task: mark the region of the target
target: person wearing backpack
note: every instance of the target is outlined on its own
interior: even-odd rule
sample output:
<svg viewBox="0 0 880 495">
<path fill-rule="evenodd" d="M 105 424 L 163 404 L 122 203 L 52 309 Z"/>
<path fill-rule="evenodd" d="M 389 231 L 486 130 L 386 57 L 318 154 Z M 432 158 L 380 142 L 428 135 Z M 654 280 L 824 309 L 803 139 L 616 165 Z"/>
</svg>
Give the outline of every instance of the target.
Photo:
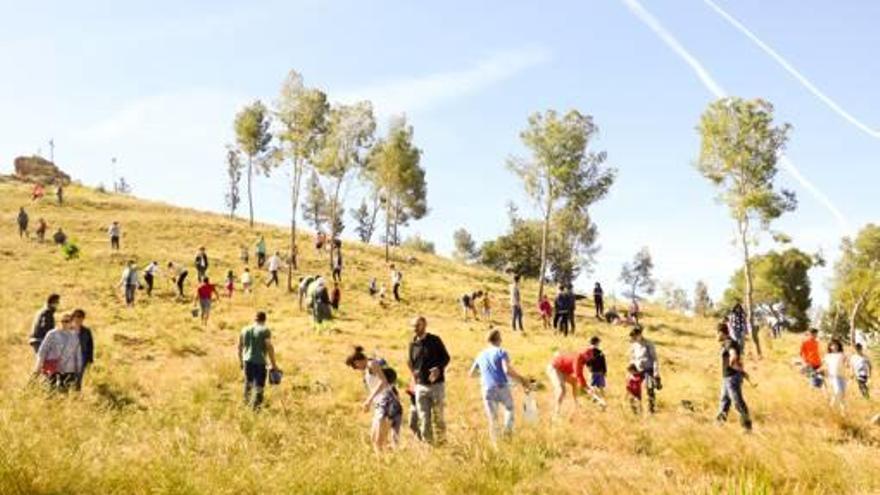
<svg viewBox="0 0 880 495">
<path fill-rule="evenodd" d="M 507 435 L 511 434 L 514 426 L 514 404 L 509 382 L 510 377 L 520 382 L 528 392 L 530 383 L 511 366 L 509 354 L 501 346 L 502 340 L 500 331 L 492 328 L 487 335 L 488 347 L 478 354 L 470 370 L 470 374 L 473 378 L 478 372 L 481 379 L 483 403 L 489 424 L 490 438 L 494 445 L 497 441 L 497 414 L 499 406 L 504 408 L 503 434 Z"/>
<path fill-rule="evenodd" d="M 408 360 L 409 369 L 412 375 L 419 419 L 419 426 L 422 440 L 430 444 L 441 443 L 445 440 L 446 425 L 444 412 L 445 404 L 445 370 L 450 361 L 450 356 L 441 338 L 433 334 L 427 332 L 427 320 L 422 315 L 414 319 L 412 324 L 414 336 L 409 345 Z"/>
<path fill-rule="evenodd" d="M 399 434 L 403 417 L 403 410 L 398 391 L 396 387 L 397 379 L 397 372 L 382 359 L 370 359 L 364 354 L 362 346 L 355 346 L 353 352 L 345 361 L 350 368 L 364 373 L 363 380 L 367 392 L 367 396 L 362 405 L 365 412 L 373 410 L 370 432 L 371 440 L 375 451 L 378 455 L 383 452 L 387 446 L 390 432 L 392 446 L 396 448 L 399 443 Z"/>
<path fill-rule="evenodd" d="M 255 315 L 254 324 L 244 328 L 240 335 L 237 348 L 240 367 L 244 374 L 244 404 L 256 411 L 261 407 L 264 399 L 264 391 L 267 379 L 267 358 L 270 370 L 278 370 L 274 346 L 271 339 L 271 331 L 266 325 L 267 317 L 265 312 L 261 311 Z"/>
<path fill-rule="evenodd" d="M 55 314 L 60 304 L 60 295 L 56 294 L 51 294 L 47 299 L 46 305 L 39 310 L 33 322 L 31 334 L 29 340 L 29 344 L 33 349 L 37 354 L 41 344 L 48 332 L 55 328 Z"/>
</svg>

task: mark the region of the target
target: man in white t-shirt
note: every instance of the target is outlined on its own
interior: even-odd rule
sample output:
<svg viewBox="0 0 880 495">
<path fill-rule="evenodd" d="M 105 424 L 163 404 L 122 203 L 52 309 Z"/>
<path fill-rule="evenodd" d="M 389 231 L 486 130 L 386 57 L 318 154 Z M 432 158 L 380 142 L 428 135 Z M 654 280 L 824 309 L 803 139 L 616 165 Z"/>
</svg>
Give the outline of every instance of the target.
<svg viewBox="0 0 880 495">
<path fill-rule="evenodd" d="M 274 283 L 276 287 L 279 285 L 278 272 L 281 266 L 281 260 L 280 255 L 277 250 L 269 259 L 267 264 L 267 268 L 270 274 L 270 278 L 265 285 L 268 287 Z"/>
</svg>

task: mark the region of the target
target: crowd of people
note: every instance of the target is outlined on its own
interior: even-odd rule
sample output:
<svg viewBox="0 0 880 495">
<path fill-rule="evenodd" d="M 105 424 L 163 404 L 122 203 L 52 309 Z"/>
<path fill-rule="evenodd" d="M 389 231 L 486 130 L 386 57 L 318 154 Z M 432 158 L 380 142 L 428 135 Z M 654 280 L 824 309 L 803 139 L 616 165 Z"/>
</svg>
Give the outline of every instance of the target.
<svg viewBox="0 0 880 495">
<path fill-rule="evenodd" d="M 397 384 L 406 383 L 404 390 L 409 399 L 409 426 L 416 438 L 429 444 L 443 444 L 446 434 L 446 370 L 452 358 L 441 337 L 428 331 L 428 320 L 421 315 L 413 320 L 407 355 L 408 379 L 402 380 L 386 358 L 366 355 L 362 346 L 356 346 L 344 364 L 362 374 L 366 392 L 362 408 L 373 413 L 369 436 L 378 453 L 399 442 L 405 407 Z M 492 442 L 513 432 L 516 414 L 512 386 L 521 384 L 527 404 L 533 404 L 537 383 L 512 367 L 510 352 L 503 347 L 502 332 L 491 325 L 493 301 L 487 288 L 465 293 L 460 300 L 464 321 L 484 319 L 490 323 L 485 348 L 473 359 L 469 375 L 479 375 L 481 396 Z M 85 373 L 94 360 L 95 348 L 91 330 L 83 325 L 87 314 L 81 308 L 56 317 L 62 297 L 52 293 L 34 319 L 29 342 L 35 355 L 34 376 L 44 378 L 50 389 L 63 393 L 81 389 Z M 596 319 L 613 324 L 621 322 L 629 325 L 629 353 L 622 390 L 634 415 L 657 412 L 657 394 L 663 387 L 656 345 L 646 338 L 639 322 L 639 303 L 634 300 L 624 321 L 613 308 L 606 313 L 604 289 L 596 282 L 592 293 Z M 559 417 L 568 394 L 574 405 L 584 396 L 602 410 L 606 409 L 609 363 L 597 335 L 582 349 L 558 352 L 550 357 L 545 371 L 553 392 L 554 418 Z M 872 365 L 859 342 L 848 355 L 839 339 L 831 339 L 823 357 L 816 330 L 811 330 L 799 349 L 803 372 L 815 388 L 827 387 L 832 407 L 844 411 L 848 377 L 854 379 L 863 397 L 868 398 Z M 751 329 L 743 307 L 737 303 L 716 329 L 722 382 L 716 421 L 726 422 L 731 408 L 737 409 L 742 427 L 750 431 L 753 423 L 743 392 L 743 384 L 751 381 L 744 364 L 745 343 Z M 257 411 L 264 401 L 266 383 L 280 383 L 282 373 L 278 366 L 266 312 L 260 310 L 239 335 L 237 353 L 244 380 L 243 401 Z M 317 236 L 316 249 L 330 248 L 332 286 L 320 274 L 300 277 L 296 287 L 299 309 L 309 311 L 319 331 L 340 310 L 343 263 L 341 242 Z M 582 299 L 569 284 L 562 284 L 553 300 L 543 294 L 537 307 L 544 329 L 567 337 L 575 333 L 577 303 Z M 204 245 L 198 249 L 192 264 L 197 276 L 193 313 L 207 327 L 213 306 L 223 298 L 208 274 L 212 264 Z M 126 261 L 119 283 L 126 306 L 135 306 L 137 291 L 145 289 L 146 297 L 153 297 L 161 266 L 155 259 L 139 269 L 134 259 Z M 279 271 L 296 260 L 283 260 L 278 250 L 269 257 L 265 238 L 260 234 L 255 244 L 257 268 L 266 271 L 265 287 L 279 287 Z M 225 298 L 232 298 L 238 286 L 245 295 L 255 290 L 248 246 L 242 246 L 240 258 L 244 267 L 239 277 L 231 268 L 225 273 Z M 512 332 L 525 332 L 521 277 L 514 275 L 508 290 Z M 177 297 L 184 300 L 189 269 L 186 264 L 167 261 L 167 276 Z M 403 272 L 390 263 L 388 279 L 394 301 L 402 301 Z M 107 229 L 111 252 L 120 251 L 123 227 L 115 220 Z M 371 277 L 367 293 L 385 305 L 385 286 Z M 22 207 L 17 218 L 20 238 L 29 237 L 27 213 Z M 46 223 L 40 218 L 38 237 L 45 235 Z"/>
</svg>

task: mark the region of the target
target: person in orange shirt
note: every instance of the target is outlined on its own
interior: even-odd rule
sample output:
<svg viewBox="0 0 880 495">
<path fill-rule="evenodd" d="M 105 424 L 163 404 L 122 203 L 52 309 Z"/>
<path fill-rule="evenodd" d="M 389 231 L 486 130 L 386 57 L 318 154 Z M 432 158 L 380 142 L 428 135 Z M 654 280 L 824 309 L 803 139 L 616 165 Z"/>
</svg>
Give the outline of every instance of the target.
<svg viewBox="0 0 880 495">
<path fill-rule="evenodd" d="M 817 338 L 818 331 L 814 328 L 809 330 L 808 336 L 801 345 L 800 351 L 800 355 L 804 365 L 804 369 L 810 380 L 812 385 L 817 388 L 821 388 L 823 383 L 822 377 L 819 371 L 822 366 L 822 360 L 819 347 L 819 342 Z"/>
<path fill-rule="evenodd" d="M 554 416 L 558 416 L 566 391 L 566 384 L 571 385 L 572 398 L 576 406 L 577 403 L 577 395 L 578 389 L 586 389 L 587 385 L 586 379 L 584 375 L 584 368 L 589 358 L 589 349 L 579 352 L 573 352 L 556 354 L 547 368 L 547 374 L 554 388 L 556 401 L 555 403 Z"/>
</svg>

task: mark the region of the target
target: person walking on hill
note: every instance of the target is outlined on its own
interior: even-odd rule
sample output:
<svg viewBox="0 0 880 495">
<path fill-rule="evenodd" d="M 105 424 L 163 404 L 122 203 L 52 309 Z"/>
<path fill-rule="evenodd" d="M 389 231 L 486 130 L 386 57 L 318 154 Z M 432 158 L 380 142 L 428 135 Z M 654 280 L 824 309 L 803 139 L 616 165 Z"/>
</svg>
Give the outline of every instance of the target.
<svg viewBox="0 0 880 495">
<path fill-rule="evenodd" d="M 313 283 L 314 287 L 310 300 L 314 319 L 317 330 L 322 330 L 324 322 L 332 319 L 331 304 L 330 296 L 323 277 L 320 277 Z"/>
<path fill-rule="evenodd" d="M 442 443 L 445 439 L 446 426 L 444 410 L 445 406 L 445 370 L 450 362 L 450 356 L 441 338 L 433 334 L 427 332 L 427 321 L 422 315 L 413 320 L 413 328 L 414 336 L 409 346 L 408 363 L 413 380 L 418 414 L 421 439 L 429 444 Z"/>
<path fill-rule="evenodd" d="M 400 287 L 402 283 L 403 275 L 401 271 L 396 268 L 394 264 L 391 264 L 390 267 L 391 272 L 391 276 L 392 292 L 396 302 L 401 302 L 400 293 Z"/>
<path fill-rule="evenodd" d="M 842 343 L 838 339 L 834 338 L 829 343 L 827 347 L 827 352 L 822 361 L 823 365 L 830 388 L 830 404 L 832 408 L 838 408 L 842 414 L 845 411 L 846 372 L 849 367 L 849 363 L 847 358 L 843 351 Z"/>
<path fill-rule="evenodd" d="M 644 338 L 642 328 L 637 326 L 630 331 L 630 338 L 631 342 L 630 353 L 630 361 L 642 375 L 648 401 L 648 413 L 653 414 L 656 409 L 656 391 L 662 389 L 660 374 L 660 366 L 655 347 L 653 343 Z"/>
<path fill-rule="evenodd" d="M 45 188 L 42 183 L 37 182 L 34 186 L 32 190 L 32 202 L 42 199 L 45 194 Z"/>
<path fill-rule="evenodd" d="M 264 391 L 267 379 L 267 363 L 270 371 L 278 370 L 270 329 L 266 326 L 267 317 L 265 312 L 261 311 L 255 315 L 254 324 L 244 328 L 240 335 L 237 348 L 240 367 L 244 375 L 244 405 L 252 407 L 256 412 L 261 406 L 264 399 Z"/>
<path fill-rule="evenodd" d="M 338 283 L 334 282 L 332 290 L 330 296 L 330 304 L 334 311 L 338 311 L 341 300 L 341 290 Z"/>
<path fill-rule="evenodd" d="M 47 333 L 36 354 L 36 360 L 33 373 L 35 377 L 43 375 L 46 379 L 51 389 L 55 391 L 65 393 L 76 386 L 78 376 L 82 369 L 82 353 L 78 334 L 74 331 L 71 314 L 64 314 L 61 319 L 61 326 L 52 330 Z"/>
<path fill-rule="evenodd" d="M 182 265 L 169 260 L 167 267 L 169 271 L 169 275 L 176 287 L 178 292 L 178 297 L 182 299 L 184 298 L 184 285 L 188 275 L 188 270 Z"/>
<path fill-rule="evenodd" d="M 38 221 L 38 225 L 36 231 L 37 238 L 40 243 L 45 242 L 45 239 L 48 228 L 47 222 L 41 217 Z"/>
<path fill-rule="evenodd" d="M 124 290 L 124 295 L 126 306 L 133 307 L 135 302 L 135 297 L 139 284 L 139 279 L 134 260 L 129 260 L 123 270 L 123 273 L 119 284 Z"/>
<path fill-rule="evenodd" d="M 634 364 L 630 363 L 627 368 L 627 372 L 628 376 L 626 384 L 626 392 L 633 413 L 639 416 L 642 414 L 642 407 L 641 403 L 642 399 L 642 387 L 643 375 L 638 370 Z"/>
<path fill-rule="evenodd" d="M 743 381 L 748 379 L 748 375 L 744 368 L 742 360 L 742 352 L 738 344 L 731 338 L 728 326 L 722 322 L 717 329 L 717 336 L 721 346 L 721 352 L 722 386 L 719 409 L 716 419 L 719 423 L 725 423 L 732 404 L 739 414 L 742 427 L 747 431 L 752 430 L 752 423 L 747 405 L 744 399 L 742 389 Z"/>
<path fill-rule="evenodd" d="M 144 270 L 144 278 L 146 285 L 146 290 L 147 296 L 151 296 L 154 286 L 155 281 L 159 274 L 159 266 L 158 262 L 154 260 L 150 262 Z"/>
<path fill-rule="evenodd" d="M 301 312 L 304 308 L 304 301 L 308 300 L 307 296 L 308 296 L 309 287 L 312 282 L 317 279 L 317 276 L 311 277 L 302 277 L 299 279 L 298 294 L 298 306 Z"/>
<path fill-rule="evenodd" d="M 111 225 L 109 226 L 108 231 L 109 239 L 110 237 L 111 250 L 116 251 L 120 250 L 121 227 L 118 221 L 113 221 Z"/>
<path fill-rule="evenodd" d="M 259 269 L 262 269 L 265 263 L 267 250 L 265 240 L 263 235 L 261 234 L 256 244 L 255 250 L 257 258 L 257 265 Z"/>
<path fill-rule="evenodd" d="M 67 235 L 63 231 L 61 227 L 59 227 L 53 236 L 53 242 L 57 245 L 62 246 L 66 244 L 67 240 Z"/>
<path fill-rule="evenodd" d="M 247 293 L 252 293 L 253 280 L 249 268 L 245 267 L 243 273 L 242 271 L 241 280 L 242 292 Z"/>
<path fill-rule="evenodd" d="M 215 285 L 211 284 L 209 277 L 204 277 L 197 289 L 196 294 L 196 299 L 200 313 L 201 322 L 203 326 L 207 326 L 211 311 L 213 302 L 215 301 L 219 301 L 219 296 Z"/>
<path fill-rule="evenodd" d="M 46 305 L 42 307 L 36 315 L 33 322 L 31 334 L 29 338 L 29 344 L 33 349 L 36 354 L 41 344 L 48 332 L 55 328 L 55 314 L 60 304 L 60 295 L 52 293 L 47 299 Z"/>
<path fill-rule="evenodd" d="M 519 285 L 520 279 L 520 275 L 515 275 L 512 283 L 510 287 L 510 303 L 512 315 L 512 330 L 524 332 L 523 319 L 523 314 L 521 294 Z"/>
<path fill-rule="evenodd" d="M 243 265 L 248 265 L 249 261 L 249 250 L 247 246 L 246 245 L 242 245 L 240 249 L 240 259 Z"/>
<path fill-rule="evenodd" d="M 209 267 L 209 261 L 206 252 L 205 247 L 200 247 L 197 254 L 195 258 L 195 265 L 197 272 L 197 281 L 202 282 L 207 276 L 207 271 Z"/>
<path fill-rule="evenodd" d="M 86 370 L 94 363 L 94 341 L 91 329 L 83 325 L 86 315 L 85 311 L 81 309 L 75 309 L 72 314 L 72 325 L 79 338 L 80 349 L 82 354 L 81 367 L 76 380 L 75 388 L 77 391 L 81 390 Z"/>
<path fill-rule="evenodd" d="M 21 207 L 17 216 L 17 221 L 19 236 L 21 238 L 29 238 L 28 226 L 29 222 L 29 217 L 23 206 Z"/>
<path fill-rule="evenodd" d="M 604 319 L 604 291 L 600 283 L 596 282 L 594 287 L 593 294 L 596 318 L 601 321 L 605 320 Z"/>
<path fill-rule="evenodd" d="M 555 312 L 554 319 L 554 328 L 564 336 L 568 336 L 569 332 L 570 316 L 571 309 L 569 305 L 570 299 L 568 295 L 566 286 L 559 285 L 559 291 L 555 300 L 554 307 Z"/>
<path fill-rule="evenodd" d="M 551 321 L 553 313 L 553 307 L 548 297 L 545 293 L 542 297 L 538 307 L 542 322 L 543 328 L 545 330 L 549 330 L 551 327 Z"/>
<path fill-rule="evenodd" d="M 864 353 L 862 343 L 855 343 L 855 354 L 851 356 L 850 363 L 853 375 L 859 387 L 860 392 L 865 399 L 870 399 L 869 385 L 868 382 L 872 374 L 872 365 L 870 359 Z"/>
<path fill-rule="evenodd" d="M 266 283 L 266 288 L 273 284 L 277 287 L 279 286 L 279 282 L 278 273 L 281 267 L 282 261 L 280 255 L 277 250 L 268 260 L 267 269 L 270 275 L 269 279 Z"/>
<path fill-rule="evenodd" d="M 822 388 L 824 381 L 821 371 L 822 365 L 822 359 L 819 346 L 819 342 L 817 338 L 818 332 L 815 328 L 811 328 L 807 336 L 801 345 L 800 352 L 800 356 L 802 360 L 804 372 L 809 379 L 812 386 L 816 388 Z"/>
<path fill-rule="evenodd" d="M 235 276 L 233 270 L 228 270 L 226 277 L 225 284 L 226 294 L 227 298 L 232 298 L 234 292 L 235 284 Z"/>
<path fill-rule="evenodd" d="M 64 182 L 60 181 L 57 183 L 56 190 L 56 196 L 58 203 L 59 206 L 63 206 L 64 200 L 64 188 L 63 183 Z"/>
<path fill-rule="evenodd" d="M 491 324 L 492 320 L 491 315 L 492 308 L 493 302 L 492 304 L 490 292 L 487 288 L 483 293 L 482 302 L 482 313 L 484 318 Z"/>
<path fill-rule="evenodd" d="M 526 390 L 530 389 L 528 381 L 513 368 L 508 353 L 501 346 L 502 340 L 500 331 L 494 329 L 489 331 L 487 338 L 489 346 L 477 355 L 470 370 L 470 375 L 475 376 L 478 372 L 481 379 L 483 404 L 489 423 L 490 437 L 493 444 L 497 442 L 497 413 L 500 404 L 504 409 L 503 431 L 506 436 L 513 432 L 514 420 L 514 404 L 509 382 L 510 377 L 520 382 Z"/>
<path fill-rule="evenodd" d="M 333 257 L 332 272 L 332 278 L 334 282 L 341 282 L 342 278 L 343 261 L 341 247 L 341 241 L 337 240 L 334 240 L 335 250 L 335 256 Z"/>
<path fill-rule="evenodd" d="M 367 397 L 363 403 L 364 412 L 373 409 L 370 435 L 374 450 L 378 455 L 384 451 L 388 443 L 389 433 L 392 445 L 396 448 L 399 442 L 399 434 L 403 417 L 403 410 L 396 384 L 397 380 L 397 373 L 387 363 L 383 358 L 370 359 L 365 355 L 361 346 L 355 346 L 354 351 L 344 362 L 352 369 L 363 373 L 363 378 L 367 393 Z"/>
</svg>

